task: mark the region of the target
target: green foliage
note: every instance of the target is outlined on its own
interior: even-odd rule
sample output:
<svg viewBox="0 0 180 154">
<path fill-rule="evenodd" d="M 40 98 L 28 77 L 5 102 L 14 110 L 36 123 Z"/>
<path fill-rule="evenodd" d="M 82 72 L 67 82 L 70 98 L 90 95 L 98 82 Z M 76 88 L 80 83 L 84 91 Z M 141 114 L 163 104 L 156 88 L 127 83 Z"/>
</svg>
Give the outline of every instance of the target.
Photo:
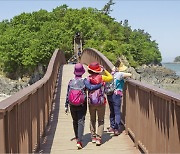
<svg viewBox="0 0 180 154">
<path fill-rule="evenodd" d="M 180 62 L 180 56 L 176 56 L 178 57 L 175 57 L 174 62 Z"/>
<path fill-rule="evenodd" d="M 102 10 L 103 13 L 107 15 L 108 13 L 109 15 L 112 10 L 110 9 L 111 5 L 112 5 L 116 4 L 112 1 L 114 0 L 109 0 L 109 1 L 104 7 Z"/>
<path fill-rule="evenodd" d="M 73 53 L 73 37 L 75 32 L 79 31 L 83 34 L 84 44 L 85 42 L 84 48 L 87 47 L 95 48 L 101 52 L 114 63 L 116 62 L 117 58 L 122 55 L 126 56 L 131 66 L 137 66 L 142 64 L 157 63 L 161 62 L 161 55 L 156 42 L 151 40 L 151 36 L 143 30 L 132 30 L 128 23 L 128 19 L 123 22 L 125 23 L 118 23 L 114 19 L 98 10 L 93 8 L 71 9 L 67 5 L 63 5 L 56 8 L 51 12 L 44 10 L 40 10 L 36 12 L 28 13 L 23 13 L 17 16 L 13 17 L 10 21 L 6 20 L 0 22 L 0 65 L 1 71 L 3 71 L 10 76 L 16 78 L 25 74 L 31 74 L 38 65 L 41 64 L 46 67 L 52 55 L 53 51 L 57 48 L 62 49 L 65 53 L 66 58 L 70 58 Z M 113 3 L 111 0 L 109 4 L 109 9 Z"/>
</svg>

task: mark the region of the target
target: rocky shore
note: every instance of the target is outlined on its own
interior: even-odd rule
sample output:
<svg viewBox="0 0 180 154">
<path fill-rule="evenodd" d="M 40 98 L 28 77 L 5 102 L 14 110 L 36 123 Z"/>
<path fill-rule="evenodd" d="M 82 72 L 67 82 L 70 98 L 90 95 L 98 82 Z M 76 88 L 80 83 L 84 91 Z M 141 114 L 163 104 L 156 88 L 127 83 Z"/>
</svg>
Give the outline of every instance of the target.
<svg viewBox="0 0 180 154">
<path fill-rule="evenodd" d="M 177 74 L 173 71 L 162 66 L 152 65 L 147 66 L 146 64 L 135 69 L 133 67 L 129 67 L 127 71 L 133 73 L 132 78 L 136 80 L 150 84 L 158 87 L 161 88 L 178 93 L 180 94 L 180 76 L 176 75 Z M 21 89 L 37 81 L 41 78 L 42 78 L 42 75 L 34 75 L 30 78 L 32 79 L 28 78 L 17 80 L 11 80 L 2 76 L 0 76 L 0 101 L 12 95 Z"/>
<path fill-rule="evenodd" d="M 44 76 L 45 72 L 45 68 L 43 71 L 43 67 L 40 65 L 34 72 L 32 76 L 31 77 L 27 77 L 19 78 L 19 80 L 12 80 L 3 76 L 4 75 L 0 75 L 0 101 L 1 101 L 9 97 L 20 90 L 36 82 L 41 79 Z"/>
<path fill-rule="evenodd" d="M 148 84 L 156 86 L 160 88 L 168 90 L 173 92 L 178 93 L 180 94 L 180 76 L 176 75 L 176 73 L 172 70 L 166 68 L 162 66 L 155 65 L 151 65 L 147 66 L 146 64 L 135 69 L 134 68 L 130 68 L 127 70 L 133 74 L 132 78 L 136 80 L 140 80 L 142 82 L 148 83 Z"/>
<path fill-rule="evenodd" d="M 1 75 L 0 76 L 0 100 L 1 102 L 4 98 L 5 99 L 10 96 L 19 91 L 19 90 L 24 88 L 28 86 L 29 79 L 26 78 L 25 80 L 12 80 Z"/>
</svg>

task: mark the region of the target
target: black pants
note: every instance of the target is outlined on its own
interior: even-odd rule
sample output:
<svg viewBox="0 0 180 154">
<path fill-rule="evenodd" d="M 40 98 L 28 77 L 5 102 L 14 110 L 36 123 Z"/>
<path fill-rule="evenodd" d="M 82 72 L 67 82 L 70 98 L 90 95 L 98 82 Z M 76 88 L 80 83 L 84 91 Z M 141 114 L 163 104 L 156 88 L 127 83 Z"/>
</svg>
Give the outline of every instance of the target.
<svg viewBox="0 0 180 154">
<path fill-rule="evenodd" d="M 72 116 L 73 121 L 73 125 L 75 136 L 76 137 L 78 141 L 82 141 L 82 139 L 84 131 L 85 117 L 87 109 L 87 103 L 84 104 L 80 106 L 76 106 L 70 105 L 71 116 Z"/>
</svg>

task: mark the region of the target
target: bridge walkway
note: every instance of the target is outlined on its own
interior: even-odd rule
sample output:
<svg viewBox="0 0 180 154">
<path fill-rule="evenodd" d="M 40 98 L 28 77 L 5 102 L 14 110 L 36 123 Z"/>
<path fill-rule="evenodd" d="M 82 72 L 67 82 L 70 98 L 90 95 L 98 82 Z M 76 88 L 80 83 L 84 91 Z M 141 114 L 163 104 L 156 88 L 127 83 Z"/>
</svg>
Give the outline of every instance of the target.
<svg viewBox="0 0 180 154">
<path fill-rule="evenodd" d="M 87 109 L 87 112 L 85 124 L 85 128 L 83 140 L 83 146 L 84 148 L 80 150 L 77 150 L 76 144 L 75 140 L 71 141 L 71 140 L 74 136 L 73 128 L 72 123 L 72 119 L 70 113 L 67 115 L 65 115 L 64 110 L 64 102 L 65 102 L 67 86 L 70 79 L 73 78 L 74 65 L 72 64 L 67 64 L 62 67 L 60 71 L 62 71 L 62 81 L 60 76 L 59 78 L 56 95 L 55 98 L 55 102 L 53 106 L 52 112 L 49 124 L 46 130 L 45 136 L 43 138 L 40 145 L 39 153 L 56 153 L 69 154 L 82 153 L 91 154 L 97 152 L 95 153 L 102 154 L 107 154 L 114 153 L 112 154 L 123 153 L 132 153 L 136 154 L 140 153 L 140 151 L 134 147 L 134 143 L 133 142 L 127 134 L 126 136 L 124 129 L 123 130 L 122 134 L 117 137 L 112 134 L 106 132 L 106 129 L 109 125 L 109 113 L 108 104 L 106 108 L 105 123 L 105 129 L 102 141 L 102 145 L 101 146 L 97 146 L 91 142 L 89 127 L 89 113 Z M 87 77 L 89 73 L 84 73 L 86 74 L 82 77 Z"/>
</svg>

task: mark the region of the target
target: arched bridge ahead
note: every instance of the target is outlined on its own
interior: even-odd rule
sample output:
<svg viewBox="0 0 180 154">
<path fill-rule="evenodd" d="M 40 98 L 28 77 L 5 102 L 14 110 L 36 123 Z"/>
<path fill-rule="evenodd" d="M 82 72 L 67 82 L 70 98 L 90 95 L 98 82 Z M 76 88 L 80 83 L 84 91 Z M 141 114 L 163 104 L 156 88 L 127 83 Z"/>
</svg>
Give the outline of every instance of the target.
<svg viewBox="0 0 180 154">
<path fill-rule="evenodd" d="M 73 77 L 73 64 L 67 64 L 63 52 L 56 50 L 51 59 L 45 76 L 40 80 L 34 84 L 22 90 L 0 103 L 0 153 L 32 153 L 36 152 L 43 153 L 91 153 L 95 152 L 104 153 L 139 153 L 143 152 L 148 153 L 180 153 L 180 95 L 174 94 L 161 89 L 132 80 L 126 81 L 122 107 L 122 121 L 124 124 L 124 130 L 122 134 L 117 137 L 104 131 L 103 144 L 99 147 L 97 147 L 90 142 L 89 123 L 89 114 L 87 114 L 83 142 L 84 148 L 81 150 L 76 150 L 76 146 L 75 141 L 70 141 L 70 139 L 74 137 L 73 133 L 71 115 L 64 115 L 64 105 L 68 81 Z M 111 62 L 103 55 L 94 49 L 87 48 L 82 52 L 81 63 L 86 65 L 93 61 L 97 61 L 110 71 L 113 66 Z M 109 123 L 109 112 L 108 105 L 106 109 L 105 126 L 105 130 Z"/>
</svg>

